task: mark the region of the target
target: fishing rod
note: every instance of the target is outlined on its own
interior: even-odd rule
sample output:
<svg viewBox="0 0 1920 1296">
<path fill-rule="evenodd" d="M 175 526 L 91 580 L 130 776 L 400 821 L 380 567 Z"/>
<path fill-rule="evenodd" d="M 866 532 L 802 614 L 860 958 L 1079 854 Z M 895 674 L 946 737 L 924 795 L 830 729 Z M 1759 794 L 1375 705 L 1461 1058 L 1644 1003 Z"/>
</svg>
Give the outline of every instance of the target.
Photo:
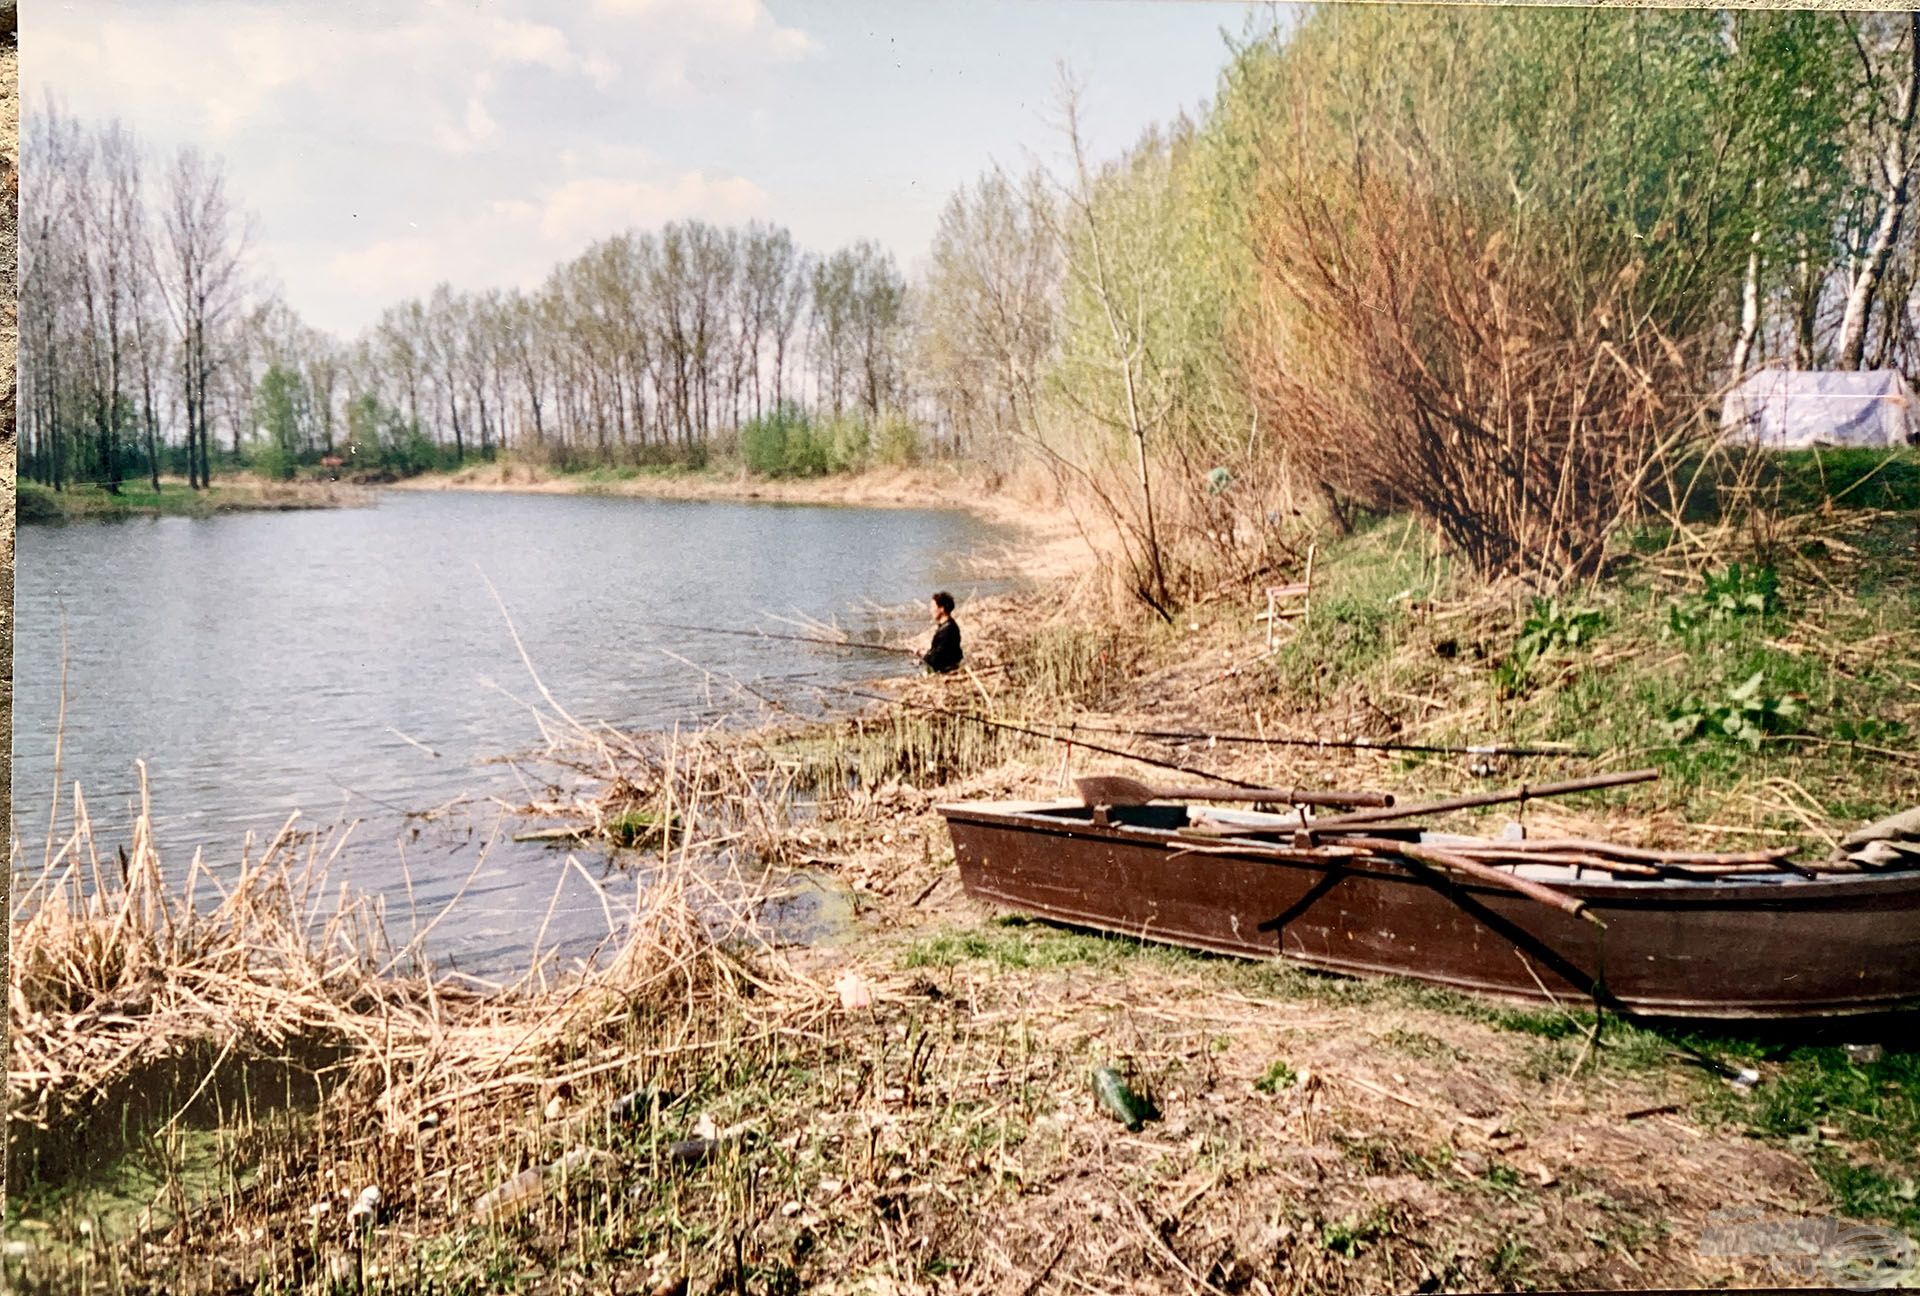
<svg viewBox="0 0 1920 1296">
<path fill-rule="evenodd" d="M 817 644 L 842 648 L 907 656 L 922 661 L 922 655 L 918 650 L 887 645 L 812 636 L 786 634 L 757 630 L 746 630 L 668 622 L 653 622 L 658 627 L 721 635 Z"/>
<path fill-rule="evenodd" d="M 915 649 L 863 642 L 753 630 L 746 630 L 665 622 L 650 622 L 650 626 L 714 634 L 815 644 L 909 657 L 917 662 L 925 662 L 922 653 Z M 990 674 L 1007 668 L 1006 662 L 992 662 L 977 666 L 969 664 L 964 669 L 975 674 Z M 778 677 L 779 678 L 804 678 L 804 676 Z"/>
<path fill-rule="evenodd" d="M 1474 745 L 1466 746 L 1400 743 L 1363 739 L 1334 739 L 1273 737 L 1239 734 L 1215 734 L 1186 731 L 1142 730 L 1084 725 L 1072 721 L 1067 727 L 1076 731 L 1172 741 L 1202 741 L 1251 745 L 1370 750 L 1431 754 L 1524 757 L 1567 756 L 1594 759 L 1596 753 L 1561 744 L 1532 747 L 1510 747 L 1495 745 Z"/>
<path fill-rule="evenodd" d="M 1135 761 L 1154 767 L 1190 774 L 1233 787 L 1261 790 L 1261 785 L 1223 775 L 1205 768 L 1144 756 L 1124 750 L 1087 742 L 1061 734 L 1046 732 L 972 713 L 905 698 L 896 698 L 844 685 L 812 685 L 817 689 L 831 689 L 853 696 L 968 721 L 986 728 L 1019 734 Z"/>
</svg>

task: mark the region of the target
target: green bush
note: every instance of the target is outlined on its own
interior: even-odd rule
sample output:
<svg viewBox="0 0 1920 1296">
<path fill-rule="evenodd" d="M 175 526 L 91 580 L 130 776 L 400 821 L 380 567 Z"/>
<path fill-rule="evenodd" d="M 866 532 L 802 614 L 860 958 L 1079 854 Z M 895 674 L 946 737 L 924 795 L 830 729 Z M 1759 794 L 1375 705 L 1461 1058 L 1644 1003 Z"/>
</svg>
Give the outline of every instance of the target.
<svg viewBox="0 0 1920 1296">
<path fill-rule="evenodd" d="M 829 472 L 843 472 L 856 470 L 866 465 L 871 442 L 871 429 L 864 416 L 856 413 L 836 416 L 821 429 L 820 435 Z"/>
<path fill-rule="evenodd" d="M 257 474 L 268 479 L 282 481 L 290 480 L 295 476 L 298 465 L 296 457 L 280 444 L 269 440 L 256 443 L 250 458 L 250 465 Z"/>
<path fill-rule="evenodd" d="M 1523 693 L 1530 684 L 1533 665 L 1545 655 L 1558 647 L 1577 648 L 1592 641 L 1604 624 L 1604 615 L 1595 609 L 1562 605 L 1557 599 L 1535 597 L 1532 602 L 1531 613 L 1523 624 L 1512 653 L 1496 667 L 1495 678 L 1504 693 L 1511 696 Z"/>
<path fill-rule="evenodd" d="M 1777 574 L 1771 566 L 1747 567 L 1735 562 L 1725 573 L 1707 575 L 1704 592 L 1688 601 L 1673 605 L 1669 613 L 1669 628 L 1672 633 L 1683 636 L 1699 627 L 1725 623 L 1749 617 L 1768 617 L 1782 611 Z"/>
<path fill-rule="evenodd" d="M 803 467 L 812 459 L 813 433 L 804 411 L 791 404 L 782 404 L 769 413 L 749 421 L 742 429 L 740 435 L 741 456 L 749 472 L 770 477 L 808 475 Z"/>
<path fill-rule="evenodd" d="M 451 448 L 439 446 L 415 423 L 397 424 L 389 429 L 390 438 L 384 441 L 380 450 L 380 466 L 402 476 L 414 475 L 454 466 L 454 456 Z"/>
<path fill-rule="evenodd" d="M 859 471 L 877 462 L 900 467 L 918 460 L 918 435 L 904 414 L 890 410 L 876 423 L 858 411 L 814 419 L 789 402 L 744 425 L 739 434 L 739 453 L 748 471 L 766 477 L 804 477 Z"/>
<path fill-rule="evenodd" d="M 1750 749 L 1758 749 L 1765 736 L 1797 732 L 1806 711 L 1804 698 L 1765 691 L 1766 671 L 1758 670 L 1738 686 L 1728 689 L 1720 699 L 1690 698 L 1670 710 L 1668 718 L 1669 731 L 1676 742 L 1684 742 L 1699 738 L 1721 738 L 1746 744 Z"/>
<path fill-rule="evenodd" d="M 16 484 L 16 522 L 35 522 L 59 520 L 65 516 L 65 511 L 57 500 L 53 491 L 37 484 L 21 481 Z"/>
<path fill-rule="evenodd" d="M 917 463 L 920 457 L 919 437 L 917 431 L 905 415 L 897 411 L 889 411 L 882 419 L 874 439 L 873 454 L 878 461 L 889 466 L 902 467 Z"/>
</svg>

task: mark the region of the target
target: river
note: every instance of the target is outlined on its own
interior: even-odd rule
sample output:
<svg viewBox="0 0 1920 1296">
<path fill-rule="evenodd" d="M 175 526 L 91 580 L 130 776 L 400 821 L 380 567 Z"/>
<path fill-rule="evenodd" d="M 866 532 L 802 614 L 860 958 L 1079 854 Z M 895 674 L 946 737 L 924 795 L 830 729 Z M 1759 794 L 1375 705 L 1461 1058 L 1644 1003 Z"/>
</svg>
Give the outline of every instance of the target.
<svg viewBox="0 0 1920 1296">
<path fill-rule="evenodd" d="M 65 661 L 62 815 L 78 780 L 103 849 L 124 840 L 137 806 L 136 760 L 146 761 L 156 835 L 167 869 L 179 876 L 198 847 L 210 863 L 237 859 L 245 836 L 270 837 L 296 808 L 306 828 L 354 826 L 336 866 L 356 884 L 388 897 L 388 912 L 427 917 L 466 889 L 433 936 L 436 953 L 470 969 L 507 969 L 522 959 L 565 871 L 565 853 L 514 842 L 500 803 L 526 801 L 529 789 L 501 758 L 540 746 L 539 691 L 513 640 L 515 630 L 553 699 L 578 719 L 636 730 L 708 725 L 748 710 L 726 676 L 815 708 L 832 696 L 813 687 L 898 673 L 912 663 L 855 651 L 664 629 L 664 621 L 801 634 L 775 617 L 828 619 L 853 632 L 925 639 L 927 594 L 944 586 L 961 599 L 996 588 L 964 576 L 995 533 L 965 513 L 536 495 L 386 492 L 373 507 L 20 528 L 17 553 L 14 821 L 28 860 L 37 862 L 46 839 Z M 565 890 L 547 941 L 582 941 L 606 931 L 600 903 L 583 883 Z M 456 810 L 424 824 L 406 814 L 459 802 Z"/>
</svg>

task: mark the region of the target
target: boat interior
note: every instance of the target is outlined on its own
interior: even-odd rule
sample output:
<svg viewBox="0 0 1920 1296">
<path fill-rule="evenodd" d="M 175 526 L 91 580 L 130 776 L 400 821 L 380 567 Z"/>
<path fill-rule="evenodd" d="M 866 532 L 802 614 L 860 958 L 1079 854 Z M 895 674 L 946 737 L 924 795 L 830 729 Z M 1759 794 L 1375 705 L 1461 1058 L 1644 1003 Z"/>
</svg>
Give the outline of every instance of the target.
<svg viewBox="0 0 1920 1296">
<path fill-rule="evenodd" d="M 975 804 L 967 808 L 1081 824 L 1099 824 L 1097 810 L 1104 814 L 1106 825 L 1204 841 L 1216 847 L 1232 847 L 1236 842 L 1265 847 L 1280 844 L 1300 828 L 1313 826 L 1316 817 L 1310 812 L 1277 813 L 1233 808 L 1166 803 L 1093 807 L 1073 798 L 1054 801 Z M 1499 866 L 1521 878 L 1548 883 L 1611 882 L 1638 887 L 1716 887 L 1735 879 L 1672 875 L 1655 878 L 1624 878 L 1574 864 L 1518 860 Z M 1391 822 L 1365 826 L 1366 835 L 1440 847 L 1527 841 L 1525 825 L 1508 820 L 1494 836 L 1476 836 L 1433 831 Z M 1785 867 L 1740 873 L 1736 880 L 1744 885 L 1805 882 L 1803 875 Z"/>
</svg>

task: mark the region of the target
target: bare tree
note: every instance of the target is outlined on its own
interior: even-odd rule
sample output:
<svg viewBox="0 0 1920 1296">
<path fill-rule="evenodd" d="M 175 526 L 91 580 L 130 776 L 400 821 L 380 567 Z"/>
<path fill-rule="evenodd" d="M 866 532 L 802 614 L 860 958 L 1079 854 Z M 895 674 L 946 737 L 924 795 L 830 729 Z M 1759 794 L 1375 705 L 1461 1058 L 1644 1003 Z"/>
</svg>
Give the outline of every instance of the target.
<svg viewBox="0 0 1920 1296">
<path fill-rule="evenodd" d="M 1057 183 L 1058 206 L 1045 209 L 1072 285 L 1088 299 L 1097 318 L 1103 347 L 1095 363 L 1113 373 L 1122 393 L 1118 417 L 1098 413 L 1131 440 L 1141 503 L 1137 555 L 1129 553 L 1136 570 L 1136 593 L 1164 619 L 1170 619 L 1172 601 L 1155 511 L 1149 438 L 1164 428 L 1172 403 L 1153 380 L 1155 363 L 1149 343 L 1150 313 L 1164 296 L 1166 268 L 1158 265 L 1151 250 L 1138 248 L 1114 228 L 1102 206 L 1098 183 L 1081 128 L 1079 90 L 1063 73 L 1061 95 L 1062 127 L 1073 169 L 1065 183 Z"/>
<path fill-rule="evenodd" d="M 144 225 L 137 144 L 116 121 L 92 140 L 82 139 L 67 153 L 79 235 L 74 247 L 78 299 L 84 317 L 83 340 L 90 411 L 95 437 L 94 480 L 112 495 L 121 488 L 121 451 L 127 407 L 125 384 L 135 366 L 135 301 L 143 275 Z"/>
<path fill-rule="evenodd" d="M 58 491 L 67 486 L 69 451 L 65 435 L 62 400 L 67 384 L 63 366 L 68 363 L 64 314 L 78 296 L 73 286 L 76 252 L 71 243 L 79 227 L 71 182 L 81 137 L 73 123 L 48 102 L 43 111 L 27 116 L 22 140 L 24 160 L 39 178 L 22 196 L 20 263 L 21 364 L 28 376 L 28 420 L 33 446 L 29 464 L 41 480 Z"/>
<path fill-rule="evenodd" d="M 228 199 L 221 166 L 190 146 L 178 152 L 168 174 L 155 257 L 157 277 L 177 335 L 191 485 L 199 489 L 210 485 L 213 380 L 228 361 L 226 333 L 243 297 L 242 265 L 247 235 L 239 215 Z"/>
<path fill-rule="evenodd" d="M 950 197 L 935 235 L 926 279 L 915 295 L 917 328 L 915 355 L 918 377 L 960 443 L 974 444 L 984 432 L 999 450 L 1035 413 L 1037 387 L 1057 336 L 1062 259 L 1044 212 L 1048 201 L 1042 176 L 1032 176 L 1022 185 L 997 169 Z"/>
<path fill-rule="evenodd" d="M 1859 369 L 1865 356 L 1870 311 L 1885 277 L 1913 197 L 1913 174 L 1920 134 L 1916 132 L 1916 118 L 1920 113 L 1920 10 L 1906 17 L 1899 80 L 1891 82 L 1854 21 L 1848 24 L 1858 50 L 1871 108 L 1870 135 L 1875 145 L 1877 213 L 1858 256 L 1847 289 L 1837 348 L 1841 369 Z"/>
</svg>

